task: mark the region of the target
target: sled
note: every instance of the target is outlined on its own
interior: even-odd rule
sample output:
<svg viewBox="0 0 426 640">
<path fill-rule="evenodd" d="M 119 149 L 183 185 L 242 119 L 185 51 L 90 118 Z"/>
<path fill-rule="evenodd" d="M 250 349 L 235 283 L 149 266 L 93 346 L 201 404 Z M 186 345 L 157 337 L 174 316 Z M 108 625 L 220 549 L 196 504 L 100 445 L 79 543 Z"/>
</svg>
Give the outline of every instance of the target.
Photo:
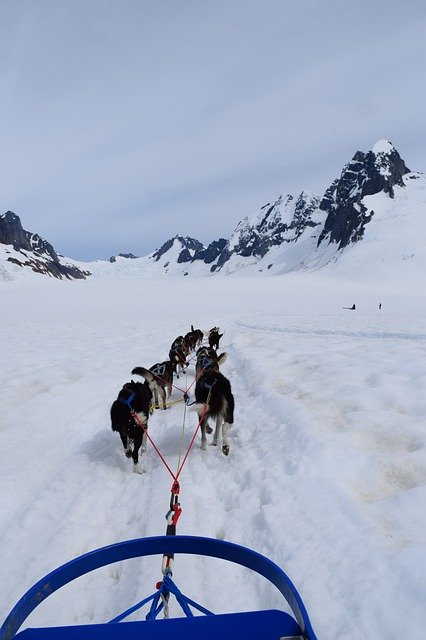
<svg viewBox="0 0 426 640">
<path fill-rule="evenodd" d="M 178 640 L 275 640 L 294 639 L 316 640 L 306 609 L 300 596 L 291 581 L 280 567 L 267 558 L 245 547 L 217 539 L 189 536 L 159 536 L 131 540 L 104 547 L 80 556 L 56 569 L 30 588 L 11 611 L 0 630 L 0 640 L 10 640 L 15 637 L 20 640 L 164 640 L 172 638 Z M 268 579 L 281 593 L 294 615 L 281 610 L 271 609 L 238 613 L 215 614 L 181 593 L 167 573 L 157 587 L 157 591 L 107 623 L 47 627 L 19 629 L 32 611 L 50 595 L 76 578 L 104 566 L 129 559 L 159 554 L 191 554 L 223 559 L 250 569 Z M 175 596 L 186 617 L 157 619 L 157 615 L 165 608 L 171 595 Z M 142 621 L 121 622 L 125 618 L 149 602 L 152 608 Z M 194 615 L 193 609 L 198 613 L 203 615 Z"/>
</svg>

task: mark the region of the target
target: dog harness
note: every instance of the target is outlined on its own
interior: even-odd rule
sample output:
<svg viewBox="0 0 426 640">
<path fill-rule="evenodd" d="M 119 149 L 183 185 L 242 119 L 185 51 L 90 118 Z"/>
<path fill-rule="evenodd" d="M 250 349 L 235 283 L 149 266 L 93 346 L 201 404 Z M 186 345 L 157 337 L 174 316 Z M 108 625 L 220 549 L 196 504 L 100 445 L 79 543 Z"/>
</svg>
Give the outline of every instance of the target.
<svg viewBox="0 0 426 640">
<path fill-rule="evenodd" d="M 131 391 L 127 389 L 122 389 L 117 399 L 120 402 L 128 406 L 131 411 L 133 409 L 132 408 L 131 404 L 136 395 L 136 393 Z"/>
<path fill-rule="evenodd" d="M 217 381 L 216 377 L 211 383 L 209 383 L 205 380 L 202 380 L 200 384 L 200 385 L 202 388 L 206 388 L 207 390 L 211 391 Z"/>
<path fill-rule="evenodd" d="M 164 363 L 162 364 L 157 364 L 153 366 L 150 370 L 154 376 L 159 377 L 163 377 L 165 372 L 166 367 Z"/>
<path fill-rule="evenodd" d="M 199 368 L 203 371 L 205 371 L 212 367 L 214 363 L 213 359 L 212 359 L 207 356 L 204 356 L 198 360 L 197 364 Z"/>
</svg>

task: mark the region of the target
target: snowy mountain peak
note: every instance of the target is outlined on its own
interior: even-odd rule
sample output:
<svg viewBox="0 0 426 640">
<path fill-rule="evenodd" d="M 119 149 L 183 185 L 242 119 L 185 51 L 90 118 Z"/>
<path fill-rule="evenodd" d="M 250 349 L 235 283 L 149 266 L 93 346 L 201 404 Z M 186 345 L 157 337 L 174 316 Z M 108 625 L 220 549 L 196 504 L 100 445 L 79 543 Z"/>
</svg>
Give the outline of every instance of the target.
<svg viewBox="0 0 426 640">
<path fill-rule="evenodd" d="M 373 147 L 372 152 L 377 155 L 382 153 L 384 154 L 388 154 L 395 150 L 395 148 L 391 142 L 385 139 L 380 139 Z"/>
<path fill-rule="evenodd" d="M 245 218 L 238 224 L 212 270 L 221 269 L 227 263 L 227 267 L 233 269 L 235 264 L 241 265 L 241 258 L 245 258 L 247 264 L 262 258 L 274 247 L 296 241 L 306 228 L 315 226 L 319 223 L 313 221 L 312 216 L 319 206 L 320 200 L 319 196 L 309 192 L 303 191 L 296 200 L 292 194 L 281 195 L 274 201 L 264 204 L 253 216 Z"/>
<path fill-rule="evenodd" d="M 204 245 L 194 238 L 177 235 L 164 243 L 160 248 L 149 257 L 157 262 L 167 254 L 167 259 L 175 259 L 178 263 L 191 262 L 196 252 L 205 249 Z"/>
<path fill-rule="evenodd" d="M 351 160 L 344 167 L 340 177 L 333 182 L 326 192 L 320 204 L 320 209 L 328 214 L 318 244 L 325 242 L 337 244 L 340 249 L 363 238 L 365 226 L 371 219 L 372 212 L 368 211 L 363 201 L 364 197 L 383 192 L 393 199 L 395 185 L 404 186 L 403 176 L 410 172 L 394 146 L 388 140 L 379 140 L 371 151 L 367 152 L 357 151 Z"/>
<path fill-rule="evenodd" d="M 375 157 L 374 164 L 379 173 L 392 181 L 392 186 L 396 184 L 403 186 L 402 175 L 409 172 L 409 170 L 392 143 L 386 140 L 380 140 L 374 145 L 372 153 Z M 393 193 L 389 191 L 392 197 Z M 391 177 L 394 177 L 393 182 Z"/>
<path fill-rule="evenodd" d="M 3 277 L 7 279 L 13 279 L 14 275 L 23 270 L 25 272 L 29 270 L 37 273 L 46 274 L 58 278 L 79 279 L 84 278 L 90 273 L 80 269 L 75 265 L 64 262 L 58 255 L 51 244 L 37 234 L 29 232 L 23 229 L 19 216 L 12 211 L 8 211 L 0 217 L 0 240 L 1 256 L 4 260 L 6 266 L 2 270 Z"/>
</svg>

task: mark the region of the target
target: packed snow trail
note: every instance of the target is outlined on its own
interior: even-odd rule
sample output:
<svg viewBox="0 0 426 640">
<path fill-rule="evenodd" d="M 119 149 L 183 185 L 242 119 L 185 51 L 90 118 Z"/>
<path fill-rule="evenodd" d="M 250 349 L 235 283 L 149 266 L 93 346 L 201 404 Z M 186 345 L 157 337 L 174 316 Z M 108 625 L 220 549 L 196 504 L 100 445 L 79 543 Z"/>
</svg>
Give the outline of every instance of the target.
<svg viewBox="0 0 426 640">
<path fill-rule="evenodd" d="M 7 301 L 0 342 L 5 366 L 0 383 L 0 449 L 3 489 L 0 495 L 2 548 L 1 583 L 8 586 L 2 596 L 2 618 L 25 590 L 50 570 L 81 553 L 125 539 L 164 534 L 172 479 L 150 445 L 142 458 L 145 474 L 134 474 L 117 435 L 110 428 L 109 407 L 134 366 L 149 366 L 166 358 L 172 340 L 193 326 L 207 329 L 218 323 L 224 333 L 219 351 L 229 352 L 221 371 L 230 379 L 236 402 L 235 422 L 230 431 L 230 455 L 225 457 L 218 446 L 201 452 L 198 438 L 180 477 L 182 512 L 177 533 L 223 538 L 255 549 L 281 565 L 301 592 L 318 637 L 397 639 L 403 631 L 419 629 L 424 621 L 424 522 L 420 510 L 425 498 L 424 400 L 426 388 L 425 347 L 422 321 L 423 299 L 409 298 L 402 316 L 366 312 L 346 315 L 339 295 L 306 280 L 306 291 L 273 277 L 253 296 L 247 296 L 247 284 L 227 279 L 193 281 L 50 283 L 43 287 L 1 291 Z M 151 592 L 160 576 L 161 557 L 123 562 L 80 579 L 49 598 L 28 620 L 32 625 L 106 621 Z M 174 579 L 184 592 L 216 612 L 283 606 L 281 597 L 263 578 L 223 561 L 176 556 Z M 165 411 L 157 410 L 149 420 L 149 431 L 173 470 L 177 466 L 184 405 L 178 404 Z M 196 412 L 188 412 L 185 439 L 188 443 L 197 424 Z M 368 291 L 358 304 L 373 307 L 374 300 Z M 174 389 L 172 401 L 183 396 Z M 194 378 L 190 366 L 187 384 Z"/>
</svg>

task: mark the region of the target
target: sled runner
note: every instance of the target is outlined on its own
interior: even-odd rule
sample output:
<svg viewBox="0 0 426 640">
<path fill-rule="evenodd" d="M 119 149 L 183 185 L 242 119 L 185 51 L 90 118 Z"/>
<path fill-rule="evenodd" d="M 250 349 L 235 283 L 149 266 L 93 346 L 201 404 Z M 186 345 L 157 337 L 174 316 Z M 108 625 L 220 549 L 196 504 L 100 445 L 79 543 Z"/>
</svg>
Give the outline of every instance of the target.
<svg viewBox="0 0 426 640">
<path fill-rule="evenodd" d="M 24 640 L 165 640 L 171 638 L 178 640 L 272 640 L 296 639 L 317 640 L 301 598 L 293 584 L 284 572 L 269 559 L 245 547 L 217 539 L 188 536 L 159 536 L 131 540 L 98 549 L 83 555 L 59 567 L 37 583 L 22 597 L 9 614 L 0 630 L 0 640 L 10 640 L 15 637 Z M 182 594 L 171 578 L 171 572 L 166 571 L 162 581 L 157 584 L 157 591 L 107 623 L 57 627 L 29 628 L 17 633 L 31 612 L 51 594 L 78 577 L 107 565 L 132 558 L 162 554 L 176 554 L 192 554 L 223 559 L 250 569 L 268 579 L 281 593 L 292 611 L 294 617 L 283 611 L 274 609 L 215 615 L 203 606 Z M 173 594 L 187 617 L 156 619 L 161 610 L 168 609 L 168 600 Z M 144 620 L 133 622 L 121 622 L 124 618 L 151 602 L 149 611 Z M 194 616 L 193 610 L 205 615 Z"/>
</svg>

